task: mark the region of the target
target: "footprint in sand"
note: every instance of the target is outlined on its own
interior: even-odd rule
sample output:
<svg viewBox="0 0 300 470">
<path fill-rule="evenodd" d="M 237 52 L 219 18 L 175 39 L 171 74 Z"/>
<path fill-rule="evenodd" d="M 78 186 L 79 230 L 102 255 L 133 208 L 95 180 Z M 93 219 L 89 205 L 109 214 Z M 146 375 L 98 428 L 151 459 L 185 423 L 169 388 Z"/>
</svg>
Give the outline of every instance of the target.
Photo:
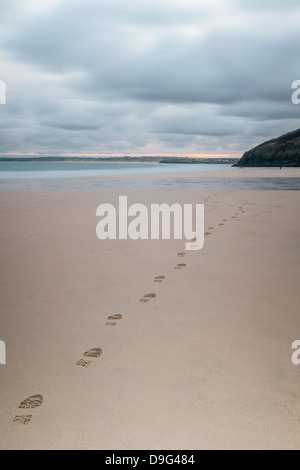
<svg viewBox="0 0 300 470">
<path fill-rule="evenodd" d="M 122 315 L 120 314 L 112 314 L 114 315 L 110 315 L 107 319 L 109 321 L 106 321 L 105 326 L 114 326 L 118 323 L 114 320 L 118 320 L 122 319 Z"/>
<path fill-rule="evenodd" d="M 20 409 L 34 409 L 42 405 L 43 401 L 43 396 L 39 395 L 34 395 L 22 401 L 20 405 L 19 406 Z M 33 415 L 32 414 L 30 415 L 16 415 L 13 420 L 13 425 L 28 425 L 32 419 Z"/>
<path fill-rule="evenodd" d="M 208 230 L 211 230 L 215 227 L 208 227 Z"/>
<path fill-rule="evenodd" d="M 158 277 L 157 275 L 154 279 L 154 282 L 162 282 L 163 279 L 164 281 L 165 277 L 166 276 L 160 275 Z"/>
<path fill-rule="evenodd" d="M 156 297 L 156 294 L 154 293 L 146 293 L 148 294 L 144 294 L 143 298 L 140 299 L 140 302 L 148 302 L 152 299 Z"/>
<path fill-rule="evenodd" d="M 205 234 L 203 235 L 207 236 L 211 234 L 211 232 L 205 232 Z"/>
<path fill-rule="evenodd" d="M 173 268 L 175 269 L 181 269 L 187 265 L 183 263 L 179 263 L 181 264 L 176 264 L 178 265 Z"/>
<path fill-rule="evenodd" d="M 226 224 L 222 223 L 217 224 L 220 226 L 224 226 Z"/>
<path fill-rule="evenodd" d="M 102 354 L 102 349 L 98 348 L 94 348 L 87 351 L 83 354 L 84 357 L 93 358 L 97 358 L 101 356 Z M 75 364 L 78 366 L 85 367 L 87 367 L 93 362 L 88 360 L 82 359 L 81 359 Z"/>
<path fill-rule="evenodd" d="M 226 219 L 222 219 L 222 222 L 226 222 L 228 220 Z"/>
<path fill-rule="evenodd" d="M 183 257 L 187 254 L 184 252 L 179 252 L 181 253 L 177 253 L 177 257 Z M 192 241 L 196 241 L 196 239 L 192 239 L 194 240 L 190 240 Z"/>
<path fill-rule="evenodd" d="M 236 216 L 232 216 L 231 218 L 238 218 Z"/>
</svg>

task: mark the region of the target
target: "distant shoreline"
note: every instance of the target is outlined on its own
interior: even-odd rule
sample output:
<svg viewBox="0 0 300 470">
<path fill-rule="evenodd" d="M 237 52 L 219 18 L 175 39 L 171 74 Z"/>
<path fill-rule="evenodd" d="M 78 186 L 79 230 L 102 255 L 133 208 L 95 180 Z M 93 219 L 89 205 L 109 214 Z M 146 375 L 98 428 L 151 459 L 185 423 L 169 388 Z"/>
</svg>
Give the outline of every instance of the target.
<svg viewBox="0 0 300 470">
<path fill-rule="evenodd" d="M 234 164 L 238 162 L 240 158 L 202 158 L 180 157 L 132 157 L 128 156 L 120 157 L 63 157 L 48 156 L 44 157 L 0 157 L 0 162 L 14 161 L 31 162 L 68 162 L 87 163 L 91 162 L 96 163 L 143 163 L 176 164 Z"/>
</svg>

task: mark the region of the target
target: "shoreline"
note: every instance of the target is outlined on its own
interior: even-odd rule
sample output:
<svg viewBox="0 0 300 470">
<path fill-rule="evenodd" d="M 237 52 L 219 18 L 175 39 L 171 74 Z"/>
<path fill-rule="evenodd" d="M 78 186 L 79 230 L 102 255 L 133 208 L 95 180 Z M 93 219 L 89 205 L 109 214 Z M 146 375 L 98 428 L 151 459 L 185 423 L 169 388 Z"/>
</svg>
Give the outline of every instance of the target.
<svg viewBox="0 0 300 470">
<path fill-rule="evenodd" d="M 174 191 L 189 190 L 300 190 L 300 169 L 290 168 L 280 169 L 232 169 L 196 172 L 152 173 L 145 174 L 135 173 L 108 175 L 88 175 L 41 177 L 33 177 L 0 179 L 0 192 L 11 191 L 59 191 L 118 190 L 122 191 L 133 190 L 170 190 Z"/>
<path fill-rule="evenodd" d="M 114 174 L 104 175 L 85 175 L 71 176 L 68 178 L 124 178 L 128 177 L 147 178 L 176 178 L 180 177 L 189 178 L 210 178 L 208 177 L 222 178 L 226 177 L 231 178 L 235 178 L 239 177 L 244 178 L 256 178 L 260 177 L 267 178 L 300 178 L 300 168 L 288 167 L 282 168 L 280 171 L 279 167 L 265 168 L 261 167 L 255 168 L 234 167 L 234 169 L 218 170 L 209 170 L 190 172 L 173 172 L 151 173 L 147 174 L 139 173 Z M 23 178 L 14 178 L 18 180 Z M 43 180 L 48 178 L 39 178 Z M 126 163 L 130 165 L 130 161 Z"/>
</svg>

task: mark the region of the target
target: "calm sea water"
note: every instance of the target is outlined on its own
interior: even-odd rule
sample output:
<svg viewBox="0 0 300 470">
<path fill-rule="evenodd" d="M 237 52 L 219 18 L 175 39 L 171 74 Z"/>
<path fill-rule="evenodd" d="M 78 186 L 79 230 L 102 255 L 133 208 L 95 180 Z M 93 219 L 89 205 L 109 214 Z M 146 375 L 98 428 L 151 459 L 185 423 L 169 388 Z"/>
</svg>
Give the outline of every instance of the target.
<svg viewBox="0 0 300 470">
<path fill-rule="evenodd" d="M 49 178 L 66 178 L 92 176 L 99 176 L 104 175 L 108 176 L 145 174 L 174 173 L 223 170 L 230 169 L 232 165 L 186 164 L 172 164 L 138 163 L 116 163 L 105 162 L 101 163 L 87 162 L 43 162 L 39 161 L 35 162 L 30 162 L 14 161 L 12 162 L 0 162 L 0 179 Z"/>
<path fill-rule="evenodd" d="M 18 161 L 16 162 L 0 162 L 0 190 L 97 190 L 101 189 L 110 190 L 148 190 L 169 189 L 174 190 L 193 189 L 226 189 L 230 190 L 237 189 L 300 189 L 300 178 L 238 178 L 239 168 L 235 168 L 230 165 L 204 164 L 173 164 L 139 163 L 111 163 L 105 162 L 101 163 L 87 162 L 28 162 Z M 197 173 L 219 170 L 232 170 L 237 172 L 237 179 L 227 178 L 219 178 L 207 177 L 197 178 Z M 182 175 L 187 172 L 195 173 L 195 177 L 186 178 Z M 169 179 L 167 173 L 177 174 Z M 139 178 L 138 175 L 147 175 L 147 178 Z M 150 176 L 160 174 L 160 178 Z M 106 176 L 100 179 L 99 176 Z"/>
</svg>

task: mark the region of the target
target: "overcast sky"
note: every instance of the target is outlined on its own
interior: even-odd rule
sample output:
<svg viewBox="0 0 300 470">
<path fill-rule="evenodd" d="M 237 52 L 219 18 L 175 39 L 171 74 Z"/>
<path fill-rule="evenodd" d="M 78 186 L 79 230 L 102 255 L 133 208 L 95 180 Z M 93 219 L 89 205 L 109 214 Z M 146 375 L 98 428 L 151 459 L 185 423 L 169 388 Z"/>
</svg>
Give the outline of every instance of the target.
<svg viewBox="0 0 300 470">
<path fill-rule="evenodd" d="M 0 153 L 69 154 L 141 155 L 160 154 L 238 154 L 270 138 L 300 127 L 300 107 L 291 103 L 291 83 L 300 78 L 300 0 L 14 0 L 0 0 L 0 79 L 6 82 L 7 90 L 6 105 L 0 105 Z"/>
</svg>

